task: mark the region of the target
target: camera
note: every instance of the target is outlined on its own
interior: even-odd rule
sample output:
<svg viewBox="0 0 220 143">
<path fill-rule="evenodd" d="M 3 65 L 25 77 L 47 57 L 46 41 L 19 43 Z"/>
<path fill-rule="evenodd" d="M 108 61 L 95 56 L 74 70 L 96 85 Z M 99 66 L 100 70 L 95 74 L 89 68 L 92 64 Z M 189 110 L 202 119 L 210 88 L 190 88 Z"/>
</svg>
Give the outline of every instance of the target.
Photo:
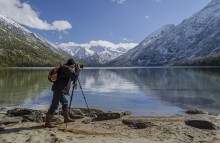
<svg viewBox="0 0 220 143">
<path fill-rule="evenodd" d="M 82 64 L 75 63 L 77 64 L 74 65 L 79 66 L 80 69 L 83 69 L 84 65 Z"/>
<path fill-rule="evenodd" d="M 82 69 L 85 67 L 83 66 L 85 65 L 81 64 L 78 66 Z"/>
</svg>

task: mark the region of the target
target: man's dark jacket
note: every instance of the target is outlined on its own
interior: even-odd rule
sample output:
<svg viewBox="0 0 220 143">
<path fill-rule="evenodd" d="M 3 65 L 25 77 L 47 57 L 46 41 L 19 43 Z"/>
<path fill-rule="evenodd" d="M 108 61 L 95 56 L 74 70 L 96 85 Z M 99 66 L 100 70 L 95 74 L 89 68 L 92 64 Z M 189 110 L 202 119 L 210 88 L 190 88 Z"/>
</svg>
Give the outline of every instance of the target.
<svg viewBox="0 0 220 143">
<path fill-rule="evenodd" d="M 52 90 L 55 92 L 62 92 L 68 95 L 69 95 L 70 85 L 71 87 L 71 81 L 76 80 L 78 75 L 79 75 L 79 69 L 75 68 L 77 69 L 64 65 L 63 65 L 59 68 L 58 73 L 58 78 L 54 83 L 52 87 Z"/>
</svg>

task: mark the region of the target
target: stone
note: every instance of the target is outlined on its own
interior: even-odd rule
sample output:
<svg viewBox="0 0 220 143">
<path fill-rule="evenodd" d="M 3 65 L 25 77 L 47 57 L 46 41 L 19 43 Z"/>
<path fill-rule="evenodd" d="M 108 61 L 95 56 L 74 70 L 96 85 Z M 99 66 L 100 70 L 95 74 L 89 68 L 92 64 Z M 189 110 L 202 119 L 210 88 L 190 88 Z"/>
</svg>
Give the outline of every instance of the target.
<svg viewBox="0 0 220 143">
<path fill-rule="evenodd" d="M 54 115 L 52 119 L 51 118 L 51 122 L 54 122 L 58 124 L 62 124 L 64 121 L 64 117 L 61 115 Z"/>
<path fill-rule="evenodd" d="M 122 122 L 124 124 L 129 126 L 133 124 L 135 122 L 132 120 L 123 119 Z"/>
<path fill-rule="evenodd" d="M 133 114 L 129 111 L 125 111 L 124 113 L 123 111 L 124 116 L 130 115 Z"/>
<path fill-rule="evenodd" d="M 96 119 L 98 121 L 108 120 L 121 118 L 122 116 L 121 112 L 117 112 L 119 113 L 98 113 Z"/>
<path fill-rule="evenodd" d="M 45 120 L 44 121 L 45 115 L 42 111 L 36 111 L 38 110 L 34 111 L 29 115 L 23 115 L 22 118 L 23 116 L 23 121 L 39 122 L 37 123 L 41 122 L 44 122 Z"/>
<path fill-rule="evenodd" d="M 151 122 L 147 122 L 142 120 L 129 120 L 125 119 L 121 121 L 123 122 L 122 123 L 129 126 L 134 128 L 137 129 L 142 129 L 146 128 L 153 125 L 152 124 Z"/>
<path fill-rule="evenodd" d="M 86 118 L 82 121 L 82 123 L 87 124 L 91 123 L 92 120 L 93 119 L 88 117 Z"/>
<path fill-rule="evenodd" d="M 5 131 L 5 128 L 4 130 L 5 126 L 4 125 L 0 123 L 0 132 L 3 131 Z"/>
<path fill-rule="evenodd" d="M 216 119 L 220 120 L 220 114 L 218 114 L 216 118 Z"/>
<path fill-rule="evenodd" d="M 79 115 L 83 117 L 84 116 L 84 112 L 83 114 L 82 111 L 79 109 L 71 109 L 71 113 L 74 113 L 74 115 Z"/>
<path fill-rule="evenodd" d="M 14 109 L 8 110 L 6 114 L 7 115 L 14 116 L 18 116 L 29 115 L 33 112 L 38 110 L 36 110 L 23 108 L 16 108 Z"/>
<path fill-rule="evenodd" d="M 4 112 L 3 114 L 0 114 L 0 120 L 6 116 Z"/>
<path fill-rule="evenodd" d="M 186 120 L 185 123 L 186 125 L 202 129 L 205 129 L 216 130 L 220 129 L 218 125 L 217 124 L 212 122 L 209 120 L 205 118 L 202 118 L 198 119 L 194 119 Z"/>
<path fill-rule="evenodd" d="M 77 115 L 69 114 L 69 117 L 72 119 L 81 119 L 85 116 Z"/>
<path fill-rule="evenodd" d="M 7 125 L 8 124 L 20 123 L 22 121 L 22 117 L 5 117 L 1 120 L 1 124 Z"/>
<path fill-rule="evenodd" d="M 77 108 L 77 109 L 80 109 L 82 113 L 87 115 L 92 113 L 96 113 L 97 115 L 98 113 L 105 113 L 102 111 L 97 109 L 93 109 L 91 108 L 89 109 L 89 111 L 88 110 L 87 108 Z M 75 109 L 75 108 L 72 108 Z M 91 111 L 89 112 L 89 111 Z"/>
<path fill-rule="evenodd" d="M 82 119 L 83 118 L 85 114 L 83 113 L 82 112 L 80 109 L 71 109 L 69 115 L 70 118 L 73 119 Z M 59 113 L 59 114 L 63 115 L 63 111 L 61 109 Z"/>
<path fill-rule="evenodd" d="M 193 109 L 191 110 L 186 111 L 187 114 L 207 114 L 209 113 L 203 110 L 195 109 Z"/>
<path fill-rule="evenodd" d="M 45 115 L 43 111 L 30 109 L 20 108 L 14 108 L 16 109 L 8 110 L 6 114 L 7 115 L 11 117 L 16 116 L 20 116 L 24 119 L 21 120 L 24 122 L 32 121 L 30 122 L 43 122 L 45 117 Z"/>
</svg>

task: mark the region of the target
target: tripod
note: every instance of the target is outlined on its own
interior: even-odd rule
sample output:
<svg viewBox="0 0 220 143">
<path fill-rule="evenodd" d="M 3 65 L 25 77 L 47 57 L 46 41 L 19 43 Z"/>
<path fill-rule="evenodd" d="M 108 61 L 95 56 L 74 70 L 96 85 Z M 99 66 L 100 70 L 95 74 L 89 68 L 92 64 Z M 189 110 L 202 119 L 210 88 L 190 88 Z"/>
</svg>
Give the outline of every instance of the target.
<svg viewBox="0 0 220 143">
<path fill-rule="evenodd" d="M 83 92 L 81 84 L 79 80 L 78 75 L 77 77 L 73 82 L 73 84 L 71 96 L 69 104 L 69 112 L 70 114 L 72 100 L 73 98 L 73 94 L 76 87 L 78 86 L 77 83 L 78 82 L 80 88 L 85 102 L 87 107 L 87 109 L 89 113 L 90 114 L 91 114 L 90 110 L 88 106 L 88 105 L 84 92 Z M 66 122 L 66 126 L 67 128 L 67 124 Z"/>
</svg>

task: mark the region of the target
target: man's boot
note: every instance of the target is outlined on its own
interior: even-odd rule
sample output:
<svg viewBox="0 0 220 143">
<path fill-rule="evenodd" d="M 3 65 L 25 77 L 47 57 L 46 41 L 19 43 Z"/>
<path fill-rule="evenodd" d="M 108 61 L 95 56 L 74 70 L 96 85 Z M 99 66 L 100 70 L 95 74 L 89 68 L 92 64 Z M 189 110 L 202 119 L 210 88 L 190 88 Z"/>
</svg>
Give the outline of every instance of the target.
<svg viewBox="0 0 220 143">
<path fill-rule="evenodd" d="M 56 126 L 53 124 L 51 124 L 51 120 L 53 116 L 53 114 L 46 114 L 45 127 L 47 127 L 52 128 Z"/>
<path fill-rule="evenodd" d="M 63 110 L 64 122 L 64 123 L 73 122 L 74 122 L 76 121 L 70 118 L 67 110 L 65 110 L 64 112 Z"/>
</svg>

